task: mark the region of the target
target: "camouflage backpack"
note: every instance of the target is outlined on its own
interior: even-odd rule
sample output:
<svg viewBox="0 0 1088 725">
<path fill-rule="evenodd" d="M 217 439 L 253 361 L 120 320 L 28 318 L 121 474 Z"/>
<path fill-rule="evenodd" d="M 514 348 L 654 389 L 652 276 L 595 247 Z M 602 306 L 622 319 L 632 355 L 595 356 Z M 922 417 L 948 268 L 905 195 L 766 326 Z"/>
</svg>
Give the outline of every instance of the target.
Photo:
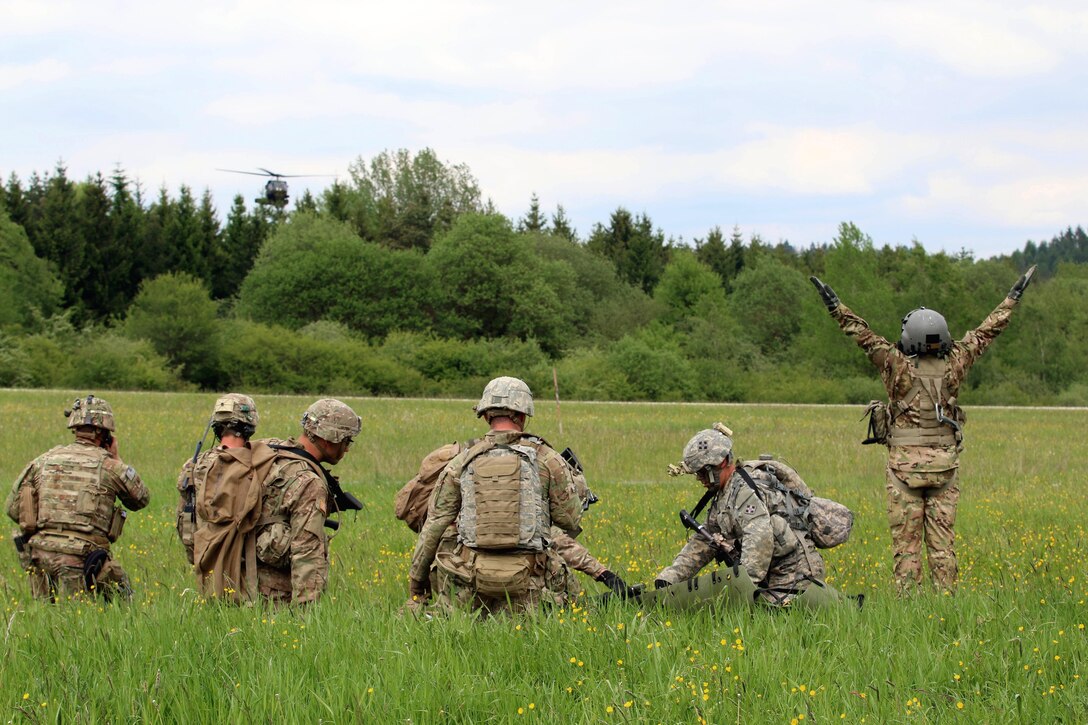
<svg viewBox="0 0 1088 725">
<path fill-rule="evenodd" d="M 791 527 L 808 532 L 814 544 L 821 549 L 832 548 L 846 542 L 852 530 L 853 512 L 847 507 L 832 500 L 815 496 L 813 492 L 790 466 L 764 455 L 759 461 L 745 462 L 746 466 L 763 470 L 772 475 L 776 482 L 774 488 L 784 496 L 787 516 Z M 737 469 L 759 496 L 759 491 L 741 467 Z"/>
<path fill-rule="evenodd" d="M 404 521 L 416 533 L 420 532 L 427 516 L 429 500 L 440 474 L 448 463 L 462 451 L 474 445 L 477 441 L 473 440 L 461 445 L 456 442 L 447 444 L 431 452 L 424 458 L 416 475 L 403 486 L 397 493 L 394 500 L 394 512 L 397 518 Z"/>
</svg>

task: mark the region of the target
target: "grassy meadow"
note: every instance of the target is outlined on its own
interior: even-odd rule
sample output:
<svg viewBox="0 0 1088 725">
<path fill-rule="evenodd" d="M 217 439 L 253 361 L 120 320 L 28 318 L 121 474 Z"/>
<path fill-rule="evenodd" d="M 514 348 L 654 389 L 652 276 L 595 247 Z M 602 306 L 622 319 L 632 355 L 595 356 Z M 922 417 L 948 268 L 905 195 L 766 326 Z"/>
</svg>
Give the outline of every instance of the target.
<svg viewBox="0 0 1088 725">
<path fill-rule="evenodd" d="M 392 497 L 426 453 L 441 443 L 481 433 L 469 402 L 344 398 L 363 417 L 363 434 L 335 472 L 368 508 L 346 518 L 331 545 L 333 567 L 327 596 L 309 610 L 225 607 L 199 599 L 174 529 L 175 475 L 203 431 L 215 394 L 105 393 L 116 410 L 120 456 L 138 470 L 153 493 L 150 507 L 133 515 L 114 551 L 137 591 L 127 606 L 68 600 L 55 606 L 32 602 L 10 541 L 0 547 L 0 596 L 3 600 L 0 717 L 11 722 L 642 722 L 689 723 L 1088 722 L 1088 515 L 1086 409 L 969 409 L 957 529 L 962 587 L 955 598 L 927 592 L 906 601 L 894 597 L 883 491 L 884 449 L 859 444 L 865 433 L 859 407 L 563 403 L 561 416 L 543 394 L 530 430 L 579 452 L 600 502 L 585 515 L 583 541 L 599 558 L 630 581 L 650 582 L 686 539 L 676 511 L 694 506 L 701 492 L 693 478 L 669 479 L 664 472 L 692 433 L 720 419 L 734 429 L 739 457 L 771 453 L 792 464 L 818 493 L 848 504 L 857 516 L 850 542 L 825 554 L 830 582 L 844 592 L 867 594 L 864 610 L 786 611 L 712 609 L 694 613 L 647 611 L 621 603 L 576 607 L 532 618 L 474 622 L 465 616 L 424 621 L 398 617 L 414 535 L 392 516 Z M 61 412 L 77 392 L 0 390 L 0 476 L 5 492 L 27 461 L 70 438 Z M 312 398 L 261 396 L 259 436 L 289 437 Z M 586 579 L 589 594 L 602 587 Z"/>
</svg>

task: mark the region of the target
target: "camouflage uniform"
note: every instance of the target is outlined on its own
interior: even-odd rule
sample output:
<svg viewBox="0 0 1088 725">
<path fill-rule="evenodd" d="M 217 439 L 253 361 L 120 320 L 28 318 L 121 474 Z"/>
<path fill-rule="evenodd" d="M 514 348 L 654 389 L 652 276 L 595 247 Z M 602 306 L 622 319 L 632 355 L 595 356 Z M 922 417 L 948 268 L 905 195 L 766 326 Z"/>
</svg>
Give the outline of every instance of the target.
<svg viewBox="0 0 1088 725">
<path fill-rule="evenodd" d="M 830 312 L 843 331 L 860 346 L 880 373 L 889 397 L 889 406 L 892 419 L 888 442 L 889 454 L 886 476 L 888 512 L 894 555 L 894 574 L 897 587 L 903 593 L 922 583 L 921 546 L 924 537 L 930 571 L 936 585 L 946 591 L 955 591 L 958 573 L 953 531 L 960 492 L 958 482 L 958 454 L 961 448 L 959 432 L 949 424 L 933 420 L 931 394 L 918 390 L 920 376 L 928 375 L 936 380 L 943 412 L 959 425 L 965 419 L 956 402 L 960 386 L 972 365 L 1007 326 L 1018 301 L 1008 296 L 986 318 L 981 325 L 953 344 L 944 358 L 928 355 L 908 356 L 894 344 L 871 330 L 867 323 L 841 302 Z M 925 433 L 930 445 L 920 445 L 919 433 Z"/>
<path fill-rule="evenodd" d="M 481 611 L 486 615 L 502 611 L 525 611 L 534 609 L 545 591 L 547 548 L 551 542 L 545 539 L 542 551 L 509 549 L 499 553 L 465 546 L 463 533 L 459 532 L 456 547 L 445 532 L 464 510 L 460 477 L 470 452 L 466 450 L 457 455 L 443 471 L 432 495 L 427 517 L 413 554 L 409 575 L 412 581 L 426 581 L 443 540 L 449 547 L 438 559 L 438 565 L 450 586 L 448 590 L 439 592 L 439 604 L 444 607 L 456 606 Z M 542 505 L 550 523 L 568 534 L 576 535 L 581 514 L 581 503 L 576 495 L 569 468 L 561 456 L 539 438 L 520 431 L 491 431 L 483 439 L 489 443 L 503 446 L 516 445 L 535 447 Z M 528 571 L 528 584 L 523 592 L 501 596 L 479 592 L 477 579 L 480 557 Z"/>
<path fill-rule="evenodd" d="M 553 526 L 551 548 L 548 553 L 546 587 L 551 592 L 556 604 L 563 605 L 584 592 L 580 581 L 573 572 L 580 572 L 597 581 L 608 569 L 593 556 L 586 547 L 557 527 Z"/>
<path fill-rule="evenodd" d="M 769 470 L 780 464 L 773 461 L 754 461 L 741 463 L 759 490 L 757 494 L 737 470 L 713 498 L 707 514 L 706 528 L 712 534 L 721 535 L 726 542 L 733 541 L 740 549 L 739 565 L 746 570 L 752 582 L 763 590 L 762 597 L 770 603 L 787 604 L 794 593 L 807 589 L 810 579 L 823 579 L 824 563 L 807 531 L 790 527 L 785 497 L 776 487 L 776 478 Z M 656 579 L 672 584 L 690 579 L 715 558 L 715 549 L 695 533 L 670 565 L 660 572 Z"/>
<path fill-rule="evenodd" d="M 117 499 L 130 510 L 141 510 L 150 502 L 150 494 L 135 470 L 78 432 L 77 439 L 70 444 L 53 448 L 30 463 L 15 482 L 5 505 L 9 517 L 18 522 L 24 535 L 31 534 L 21 561 L 29 566 L 31 593 L 36 598 L 53 598 L 87 592 L 84 563 L 88 555 L 96 551 L 106 551 L 107 560 L 96 577 L 96 587 L 106 594 L 115 586 L 123 592 L 130 592 L 128 578 L 118 563 L 109 556 L 110 546 L 121 534 L 125 512 L 114 504 Z M 28 515 L 27 496 L 36 499 L 36 515 Z"/>
<path fill-rule="evenodd" d="M 258 523 L 256 544 L 258 589 L 261 595 L 278 602 L 289 603 L 303 603 L 317 601 L 327 585 L 329 571 L 328 544 L 324 526 L 330 507 L 330 494 L 321 467 L 300 456 L 283 450 L 275 461 L 263 484 L 261 517 Z M 297 448 L 301 445 L 294 438 L 281 443 L 288 447 Z"/>
</svg>

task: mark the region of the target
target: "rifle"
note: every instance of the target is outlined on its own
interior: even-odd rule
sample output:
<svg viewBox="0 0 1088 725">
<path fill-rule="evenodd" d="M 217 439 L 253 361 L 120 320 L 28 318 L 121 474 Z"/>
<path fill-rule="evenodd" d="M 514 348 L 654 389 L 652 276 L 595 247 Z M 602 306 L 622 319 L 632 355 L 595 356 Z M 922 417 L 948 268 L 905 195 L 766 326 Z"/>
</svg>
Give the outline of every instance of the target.
<svg viewBox="0 0 1088 725">
<path fill-rule="evenodd" d="M 582 464 L 577 456 L 571 448 L 567 446 L 560 455 L 563 459 L 577 474 L 584 474 L 584 469 Z M 588 510 L 589 506 L 596 503 L 600 500 L 598 496 L 593 493 L 587 486 L 586 491 L 586 499 L 583 505 L 583 511 Z"/>
<path fill-rule="evenodd" d="M 695 532 L 715 550 L 715 559 L 720 563 L 724 563 L 733 568 L 736 575 L 739 564 L 733 551 L 724 546 L 704 525 L 700 524 L 685 510 L 680 510 L 679 516 L 682 523 L 686 528 Z"/>
<path fill-rule="evenodd" d="M 207 436 L 214 422 L 214 416 L 209 418 L 207 426 L 201 438 L 197 444 L 191 462 L 190 468 L 183 483 L 182 487 L 187 493 L 187 501 L 182 511 L 189 514 L 192 522 L 195 524 L 196 520 L 195 503 L 195 487 L 189 484 L 190 479 Z"/>
</svg>

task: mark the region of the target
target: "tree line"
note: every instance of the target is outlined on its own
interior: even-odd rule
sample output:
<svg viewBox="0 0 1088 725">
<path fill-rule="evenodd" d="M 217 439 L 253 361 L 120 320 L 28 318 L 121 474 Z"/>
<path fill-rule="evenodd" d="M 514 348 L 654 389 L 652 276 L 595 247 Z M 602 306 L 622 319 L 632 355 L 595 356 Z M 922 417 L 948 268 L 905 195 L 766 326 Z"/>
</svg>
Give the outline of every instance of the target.
<svg viewBox="0 0 1088 725">
<path fill-rule="evenodd" d="M 317 195 L 303 194 L 290 211 L 246 204 L 239 194 L 221 223 L 208 191 L 198 198 L 186 187 L 149 196 L 120 169 L 73 182 L 62 164 L 24 182 L 12 174 L 0 191 L 0 385 L 412 395 L 473 395 L 496 372 L 517 373 L 539 388 L 550 386 L 554 366 L 565 396 L 589 399 L 865 402 L 883 392 L 866 359 L 828 317 L 807 277 L 816 273 L 879 332 L 894 340 L 903 313 L 922 305 L 942 311 L 956 337 L 980 323 L 1026 266 L 1039 264 L 1040 274 L 1008 329 L 976 367 L 962 396 L 966 403 L 1088 404 L 1086 312 L 1088 237 L 1080 226 L 1002 257 L 977 261 L 971 254 L 929 254 L 920 246 L 879 246 L 856 225 L 843 221 L 834 240 L 804 248 L 714 228 L 691 243 L 667 236 L 647 215 L 621 207 L 581 235 L 560 206 L 545 212 L 534 194 L 524 215 L 511 220 L 498 213 L 466 166 L 447 163 L 429 149 L 389 151 L 351 164 L 348 177 Z"/>
</svg>

